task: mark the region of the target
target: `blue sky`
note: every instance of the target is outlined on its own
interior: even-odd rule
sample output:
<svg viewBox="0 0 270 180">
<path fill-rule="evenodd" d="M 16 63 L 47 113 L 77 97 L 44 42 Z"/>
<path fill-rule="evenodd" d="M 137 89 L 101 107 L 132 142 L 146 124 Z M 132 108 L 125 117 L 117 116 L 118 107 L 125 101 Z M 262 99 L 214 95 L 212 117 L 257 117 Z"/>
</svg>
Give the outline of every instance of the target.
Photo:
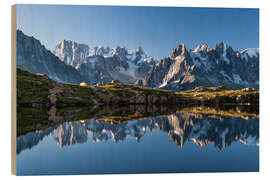
<svg viewBox="0 0 270 180">
<path fill-rule="evenodd" d="M 175 7 L 153 7 L 101 6 L 74 6 L 52 5 L 17 5 L 17 28 L 22 30 L 26 35 L 33 36 L 41 41 L 48 49 L 53 50 L 57 43 L 64 39 L 87 44 L 91 46 L 101 45 L 113 47 L 120 46 L 124 46 L 130 49 L 134 49 L 141 45 L 147 54 L 159 59 L 164 57 L 168 57 L 171 50 L 182 42 L 186 44 L 187 48 L 193 48 L 205 41 L 211 48 L 220 42 L 224 41 L 235 49 L 239 50 L 251 47 L 259 47 L 259 9 L 219 8 L 197 8 Z"/>
</svg>

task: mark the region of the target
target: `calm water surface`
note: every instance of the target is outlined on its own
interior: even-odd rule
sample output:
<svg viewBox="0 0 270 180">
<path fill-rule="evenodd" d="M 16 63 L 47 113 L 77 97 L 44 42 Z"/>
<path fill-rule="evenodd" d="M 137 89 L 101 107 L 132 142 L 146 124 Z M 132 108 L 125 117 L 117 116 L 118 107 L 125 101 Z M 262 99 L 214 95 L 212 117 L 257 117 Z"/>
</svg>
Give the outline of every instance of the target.
<svg viewBox="0 0 270 180">
<path fill-rule="evenodd" d="M 63 174 L 93 174 L 116 173 L 163 173 L 206 172 L 224 172 L 259 171 L 259 118 L 252 118 L 248 120 L 237 117 L 227 117 L 221 118 L 203 117 L 190 114 L 175 113 L 167 116 L 149 118 L 141 120 L 135 120 L 114 124 L 104 121 L 91 120 L 85 121 L 66 122 L 57 126 L 51 127 L 43 131 L 31 132 L 21 136 L 17 137 L 17 175 L 40 175 Z"/>
</svg>

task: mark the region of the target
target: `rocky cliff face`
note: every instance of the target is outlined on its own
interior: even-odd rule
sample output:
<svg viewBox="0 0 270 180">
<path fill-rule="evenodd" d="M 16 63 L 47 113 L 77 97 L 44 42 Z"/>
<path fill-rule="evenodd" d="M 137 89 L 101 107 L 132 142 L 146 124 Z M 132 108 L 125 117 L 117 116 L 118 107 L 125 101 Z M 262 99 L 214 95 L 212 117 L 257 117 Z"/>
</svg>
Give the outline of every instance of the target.
<svg viewBox="0 0 270 180">
<path fill-rule="evenodd" d="M 129 83 L 133 84 L 136 80 L 144 78 L 152 69 L 156 62 L 152 57 L 147 56 L 140 46 L 137 50 L 128 50 L 122 47 L 119 47 L 112 49 L 108 47 L 99 46 L 91 48 L 84 44 L 80 44 L 73 41 L 64 40 L 56 46 L 53 54 L 42 45 L 36 38 L 25 35 L 22 31 L 18 30 L 17 33 L 17 67 L 33 73 L 40 73 L 48 75 L 52 79 L 59 82 L 80 83 L 85 80 L 88 84 L 105 83 L 111 82 L 112 80 L 117 79 L 125 83 Z"/>
<path fill-rule="evenodd" d="M 205 86 L 205 87 L 226 85 L 229 89 L 237 89 L 245 87 L 250 87 L 259 88 L 259 53 L 258 49 L 247 49 L 240 52 L 239 51 L 235 51 L 228 45 L 222 42 L 213 48 L 209 48 L 207 44 L 203 43 L 193 50 L 187 50 L 184 44 L 181 44 L 171 51 L 169 58 L 163 59 L 153 67 L 153 70 L 142 80 L 142 84 L 145 86 L 168 89 L 176 91 L 183 90 L 192 89 L 198 86 Z"/>
<path fill-rule="evenodd" d="M 107 83 L 115 79 L 121 80 L 120 82 L 140 85 L 177 91 L 192 89 L 198 86 L 203 86 L 208 87 L 225 85 L 230 89 L 238 89 L 248 87 L 259 88 L 259 50 L 255 48 L 238 51 L 233 50 L 232 47 L 222 42 L 213 48 L 208 47 L 206 43 L 201 44 L 197 48 L 188 50 L 186 46 L 182 43 L 170 52 L 170 57 L 162 59 L 158 61 L 147 55 L 140 46 L 137 50 L 129 50 L 123 47 L 118 47 L 114 48 L 99 46 L 92 48 L 85 44 L 80 44 L 73 41 L 64 40 L 57 45 L 54 51 L 54 54 L 47 50 L 39 41 L 32 37 L 27 36 L 18 30 L 17 33 L 17 67 L 35 73 L 41 73 L 46 74 L 52 79 L 61 82 L 79 83 L 85 80 L 88 84 Z"/>
<path fill-rule="evenodd" d="M 59 60 L 59 58 L 45 48 L 38 40 L 33 37 L 26 36 L 21 30 L 17 30 L 17 55 L 16 53 L 17 59 L 17 67 L 30 72 L 35 73 L 40 73 L 48 75 L 52 79 L 56 81 L 61 82 L 79 83 L 83 81 L 83 79 L 76 69 L 72 67 L 67 65 Z"/>
<path fill-rule="evenodd" d="M 129 50 L 125 48 L 121 47 L 112 48 L 108 47 L 98 46 L 91 48 L 84 44 L 79 44 L 73 41 L 68 41 L 64 40 L 55 47 L 54 53 L 60 59 L 68 65 L 75 67 L 81 75 L 86 79 L 87 83 L 91 84 L 102 83 L 107 83 L 114 79 L 117 79 L 124 83 L 134 83 L 136 80 L 144 78 L 148 72 L 150 72 L 155 64 L 155 60 L 151 57 L 148 57 L 140 46 L 137 50 Z"/>
<path fill-rule="evenodd" d="M 81 64 L 86 57 L 89 56 L 90 50 L 90 49 L 87 45 L 83 44 L 79 44 L 73 41 L 67 40 L 63 40 L 62 42 L 57 45 L 53 53 L 62 61 L 66 64 L 71 66 L 76 67 Z"/>
</svg>

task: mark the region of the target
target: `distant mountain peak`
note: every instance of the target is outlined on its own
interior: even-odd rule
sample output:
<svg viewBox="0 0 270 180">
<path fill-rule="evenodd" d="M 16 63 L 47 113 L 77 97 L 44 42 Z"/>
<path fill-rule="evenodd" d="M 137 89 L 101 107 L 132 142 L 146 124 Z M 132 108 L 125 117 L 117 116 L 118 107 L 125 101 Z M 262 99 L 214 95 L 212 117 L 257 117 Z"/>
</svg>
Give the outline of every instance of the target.
<svg viewBox="0 0 270 180">
<path fill-rule="evenodd" d="M 197 46 L 194 50 L 196 52 L 200 51 L 204 51 L 208 49 L 208 45 L 204 42 L 203 43 Z"/>
<path fill-rule="evenodd" d="M 141 55 L 145 54 L 145 53 L 141 46 L 139 46 L 137 52 Z"/>
<path fill-rule="evenodd" d="M 176 45 L 176 48 L 173 49 L 170 54 L 170 58 L 173 59 L 174 59 L 178 56 L 184 56 L 187 52 L 186 48 L 184 43 L 180 43 L 177 47 Z"/>
<path fill-rule="evenodd" d="M 257 49 L 247 49 L 240 52 L 232 50 L 234 49 L 223 41 L 222 41 L 213 48 L 209 48 L 206 43 L 202 43 L 193 50 L 187 50 L 183 43 L 179 45 L 171 51 L 169 59 L 163 59 L 161 63 L 157 63 L 156 65 L 146 78 L 142 81 L 144 86 L 148 86 L 153 87 L 173 90 L 175 91 L 191 89 L 199 86 L 203 86 L 207 87 L 212 86 L 220 86 L 225 85 L 231 89 L 237 89 L 245 87 L 253 87 L 258 88 L 259 82 L 259 54 Z"/>
<path fill-rule="evenodd" d="M 154 60 L 151 56 L 147 56 L 141 46 L 134 50 L 127 49 L 126 47 L 120 47 L 112 48 L 103 46 L 89 47 L 88 45 L 69 40 L 63 40 L 58 44 L 52 54 L 36 38 L 25 35 L 22 31 L 17 30 L 17 67 L 35 73 L 40 73 L 47 74 L 51 79 L 62 82 L 80 82 L 83 80 L 89 84 L 106 83 L 116 79 L 124 83 L 133 83 L 137 82 L 145 86 L 168 89 L 176 91 L 190 89 L 200 86 L 220 86 L 225 85 L 230 89 L 235 89 L 247 87 L 259 87 L 259 48 L 248 48 L 241 51 L 235 51 L 231 46 L 227 45 L 224 41 L 218 44 L 213 48 L 208 47 L 207 43 L 202 43 L 193 50 L 186 47 L 184 43 L 181 43 L 172 50 L 169 58 L 164 58 L 159 61 Z"/>
<path fill-rule="evenodd" d="M 245 49 L 241 51 L 240 52 L 240 53 L 249 55 L 249 57 L 254 57 L 258 56 L 259 52 L 259 48 L 248 48 L 246 49 Z"/>
<path fill-rule="evenodd" d="M 225 41 L 221 41 L 220 43 L 216 45 L 216 48 L 221 49 L 228 49 L 226 48 L 230 47 Z"/>
<path fill-rule="evenodd" d="M 133 83 L 139 79 L 141 79 L 145 77 L 147 73 L 149 73 L 155 63 L 155 60 L 146 54 L 141 46 L 134 50 L 131 50 L 125 47 L 118 46 L 114 48 L 107 46 L 98 45 L 90 48 L 87 44 L 80 44 L 73 41 L 74 43 L 64 41 L 64 45 L 57 45 L 53 53 L 60 58 L 66 64 L 75 67 L 79 73 L 89 81 L 86 82 L 90 84 L 101 83 L 106 83 L 112 80 L 117 79 L 122 82 L 129 83 Z"/>
</svg>

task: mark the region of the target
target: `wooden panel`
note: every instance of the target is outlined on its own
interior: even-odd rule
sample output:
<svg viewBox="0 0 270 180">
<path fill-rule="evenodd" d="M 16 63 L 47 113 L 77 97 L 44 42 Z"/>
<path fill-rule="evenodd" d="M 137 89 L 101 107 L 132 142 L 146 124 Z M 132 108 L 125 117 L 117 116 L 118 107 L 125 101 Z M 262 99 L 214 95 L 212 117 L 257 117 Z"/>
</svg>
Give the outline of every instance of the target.
<svg viewBox="0 0 270 180">
<path fill-rule="evenodd" d="M 16 5 L 13 5 L 11 8 L 11 53 L 11 78 L 11 96 L 12 94 L 11 101 L 12 99 L 11 106 L 11 133 L 12 131 L 11 140 L 11 170 L 12 174 L 16 175 Z"/>
</svg>

